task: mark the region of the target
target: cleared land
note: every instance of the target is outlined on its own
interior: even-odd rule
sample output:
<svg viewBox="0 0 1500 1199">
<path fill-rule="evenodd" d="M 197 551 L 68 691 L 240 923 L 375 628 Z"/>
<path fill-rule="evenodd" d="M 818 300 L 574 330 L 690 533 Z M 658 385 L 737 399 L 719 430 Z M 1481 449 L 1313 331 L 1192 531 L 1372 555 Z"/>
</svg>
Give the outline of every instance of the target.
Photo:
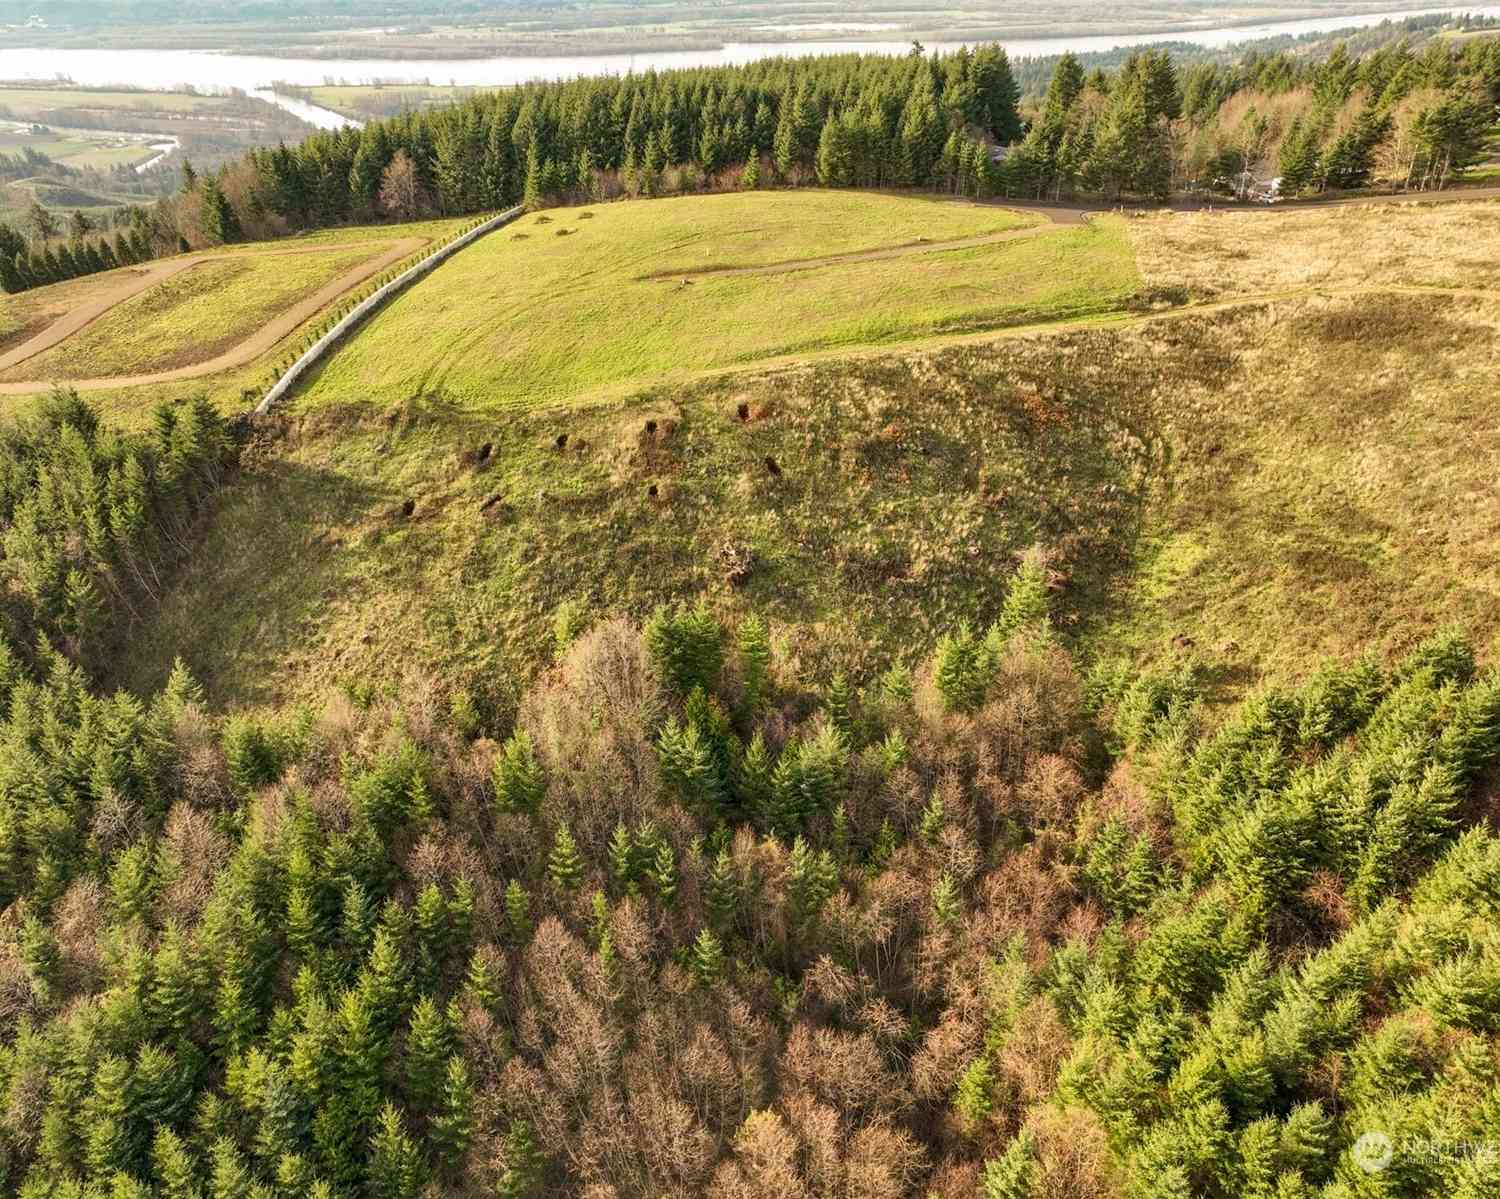
<svg viewBox="0 0 1500 1199">
<path fill-rule="evenodd" d="M 557 606 L 644 612 L 659 601 L 708 589 L 729 613 L 754 608 L 776 619 L 793 651 L 826 654 L 808 669 L 871 668 L 895 647 L 924 647 L 958 619 L 991 619 L 1016 553 L 1039 542 L 1054 555 L 1061 629 L 1101 657 L 1197 656 L 1230 691 L 1268 674 L 1296 675 L 1320 654 L 1399 649 L 1416 631 L 1457 619 L 1482 639 L 1500 631 L 1500 501 L 1494 493 L 1500 425 L 1493 403 L 1493 364 L 1500 353 L 1500 291 L 1391 293 L 1449 277 L 1500 205 L 1381 209 L 1377 240 L 1344 210 L 1222 218 L 1159 217 L 1121 223 L 1143 263 L 1193 256 L 1167 277 L 1145 270 L 1145 288 L 1215 286 L 1213 307 L 1137 315 L 1124 325 L 988 334 L 948 348 L 854 355 L 652 386 L 592 406 L 512 406 L 499 413 L 437 393 L 309 405 L 281 419 L 284 434 L 224 498 L 208 545 L 137 640 L 121 676 L 138 686 L 160 681 L 179 652 L 222 702 L 265 702 L 418 668 L 495 692 L 546 658 Z M 1300 238 L 1305 251 L 1349 245 L 1335 288 L 1292 284 L 1302 269 L 1286 247 Z M 1388 248 L 1419 244 L 1427 255 L 1393 266 Z M 1264 250 L 1264 271 L 1240 264 Z"/>
<path fill-rule="evenodd" d="M 470 407 L 510 407 L 573 402 L 643 379 L 685 377 L 695 372 L 814 351 L 878 344 L 1034 320 L 1084 316 L 1118 308 L 1139 286 L 1120 221 L 1044 229 L 1033 236 L 944 248 L 942 243 L 1009 232 L 1040 219 L 1002 209 L 899 196 L 810 191 L 717 196 L 552 211 L 535 215 L 481 243 L 400 298 L 318 374 L 299 403 L 309 407 L 358 401 L 396 403 L 418 394 L 439 395 Z"/>
<path fill-rule="evenodd" d="M 461 222 L 442 221 L 402 226 L 338 230 L 285 243 L 247 246 L 171 258 L 0 298 L 0 394 L 23 395 L 46 389 L 54 379 L 91 391 L 214 376 L 251 364 L 360 283 L 461 227 Z"/>
<path fill-rule="evenodd" d="M 112 309 L 107 315 L 61 344 L 0 376 L 0 381 L 19 374 L 29 378 L 72 380 L 172 369 L 209 360 L 230 349 L 272 319 L 356 265 L 378 256 L 390 243 L 338 251 L 276 255 L 244 255 L 207 261 L 197 268 L 177 274 Z M 224 303 L 226 294 L 236 299 L 232 309 Z"/>
<path fill-rule="evenodd" d="M 1373 202 L 1324 208 L 1308 207 L 1261 212 L 1167 213 L 1135 217 L 1129 227 L 1140 269 L 1149 286 L 1162 290 L 1178 289 L 1190 300 L 1213 300 L 1245 295 L 1267 295 L 1280 290 L 1397 285 L 1482 289 L 1500 288 L 1500 203 L 1489 201 L 1452 203 L 1436 198 L 1430 201 Z"/>
</svg>

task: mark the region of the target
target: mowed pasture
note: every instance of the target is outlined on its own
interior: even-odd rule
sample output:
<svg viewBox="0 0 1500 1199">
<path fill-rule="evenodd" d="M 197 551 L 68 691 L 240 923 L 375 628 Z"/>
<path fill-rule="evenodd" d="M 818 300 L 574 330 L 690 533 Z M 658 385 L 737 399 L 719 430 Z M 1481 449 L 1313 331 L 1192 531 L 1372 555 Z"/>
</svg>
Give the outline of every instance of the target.
<svg viewBox="0 0 1500 1199">
<path fill-rule="evenodd" d="M 617 388 L 831 349 L 898 343 L 928 336 L 1106 312 L 1136 292 L 1139 282 L 1121 222 L 1106 218 L 1087 226 L 1050 226 L 1037 214 L 932 199 L 810 190 L 685 198 L 533 213 L 468 250 L 397 300 L 321 370 L 301 400 L 307 407 L 354 402 L 398 403 L 416 395 L 437 395 L 474 409 L 569 404 Z"/>
</svg>

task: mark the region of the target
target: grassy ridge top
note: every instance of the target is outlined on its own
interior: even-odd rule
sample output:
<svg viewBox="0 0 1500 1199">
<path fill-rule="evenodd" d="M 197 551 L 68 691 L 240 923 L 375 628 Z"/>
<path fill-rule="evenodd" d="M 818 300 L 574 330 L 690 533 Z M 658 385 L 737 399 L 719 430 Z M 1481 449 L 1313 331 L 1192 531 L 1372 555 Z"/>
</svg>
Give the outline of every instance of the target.
<svg viewBox="0 0 1500 1199">
<path fill-rule="evenodd" d="M 1034 219 L 992 208 L 900 196 L 801 191 L 687 198 L 535 214 L 475 246 L 400 298 L 322 369 L 301 402 L 308 407 L 356 402 L 399 403 L 416 394 L 442 395 L 471 408 L 567 403 L 601 389 L 815 350 L 916 339 L 930 334 L 1100 311 L 1118 305 L 1139 283 L 1120 227 L 1041 228 L 1036 235 L 942 250 L 943 243 L 1019 233 Z M 800 259 L 818 269 L 782 270 Z M 894 257 L 875 255 L 903 247 L 914 251 Z"/>
</svg>

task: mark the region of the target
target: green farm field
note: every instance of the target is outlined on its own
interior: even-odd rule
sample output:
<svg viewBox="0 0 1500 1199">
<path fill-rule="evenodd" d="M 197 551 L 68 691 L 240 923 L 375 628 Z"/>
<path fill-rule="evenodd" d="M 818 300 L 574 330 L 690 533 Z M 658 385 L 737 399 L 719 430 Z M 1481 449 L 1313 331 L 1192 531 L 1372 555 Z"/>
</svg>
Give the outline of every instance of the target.
<svg viewBox="0 0 1500 1199">
<path fill-rule="evenodd" d="M 29 149 L 62 165 L 77 169 L 92 168 L 105 171 L 120 165 L 137 165 L 155 156 L 156 152 L 143 138 L 125 138 L 67 130 L 54 131 L 40 135 L 0 130 L 0 154 L 14 155 Z"/>
<path fill-rule="evenodd" d="M 24 86 L 20 87 L 0 87 L 0 109 L 15 114 L 18 119 L 30 119 L 39 113 L 59 111 L 132 111 L 142 114 L 169 112 L 181 114 L 205 113 L 224 108 L 226 101 L 221 97 L 175 92 L 118 91 Z"/>
<path fill-rule="evenodd" d="M 880 195 L 808 191 L 717 196 L 558 210 L 531 215 L 466 252 L 398 300 L 323 368 L 301 402 L 310 407 L 354 401 L 398 402 L 416 394 L 438 394 L 472 408 L 570 403 L 612 387 L 823 350 L 896 343 L 938 334 L 1100 313 L 1120 306 L 1139 284 L 1121 224 L 1104 219 L 1089 227 L 1042 227 L 1036 215 L 946 201 Z"/>
<path fill-rule="evenodd" d="M 408 84 L 365 85 L 346 84 L 315 86 L 295 89 L 295 94 L 318 106 L 361 120 L 378 119 L 405 112 L 453 104 L 482 89 L 450 85 Z"/>
</svg>

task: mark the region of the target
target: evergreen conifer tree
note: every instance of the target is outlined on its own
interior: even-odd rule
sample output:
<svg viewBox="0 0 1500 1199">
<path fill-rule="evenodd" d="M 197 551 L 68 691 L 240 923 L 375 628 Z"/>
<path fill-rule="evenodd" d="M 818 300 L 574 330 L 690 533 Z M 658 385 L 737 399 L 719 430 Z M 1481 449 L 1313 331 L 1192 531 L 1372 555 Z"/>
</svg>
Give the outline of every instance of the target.
<svg viewBox="0 0 1500 1199">
<path fill-rule="evenodd" d="M 548 877 L 556 888 L 568 892 L 576 890 L 582 878 L 583 862 L 568 824 L 564 821 L 558 825 L 553 844 L 548 860 Z"/>
</svg>

